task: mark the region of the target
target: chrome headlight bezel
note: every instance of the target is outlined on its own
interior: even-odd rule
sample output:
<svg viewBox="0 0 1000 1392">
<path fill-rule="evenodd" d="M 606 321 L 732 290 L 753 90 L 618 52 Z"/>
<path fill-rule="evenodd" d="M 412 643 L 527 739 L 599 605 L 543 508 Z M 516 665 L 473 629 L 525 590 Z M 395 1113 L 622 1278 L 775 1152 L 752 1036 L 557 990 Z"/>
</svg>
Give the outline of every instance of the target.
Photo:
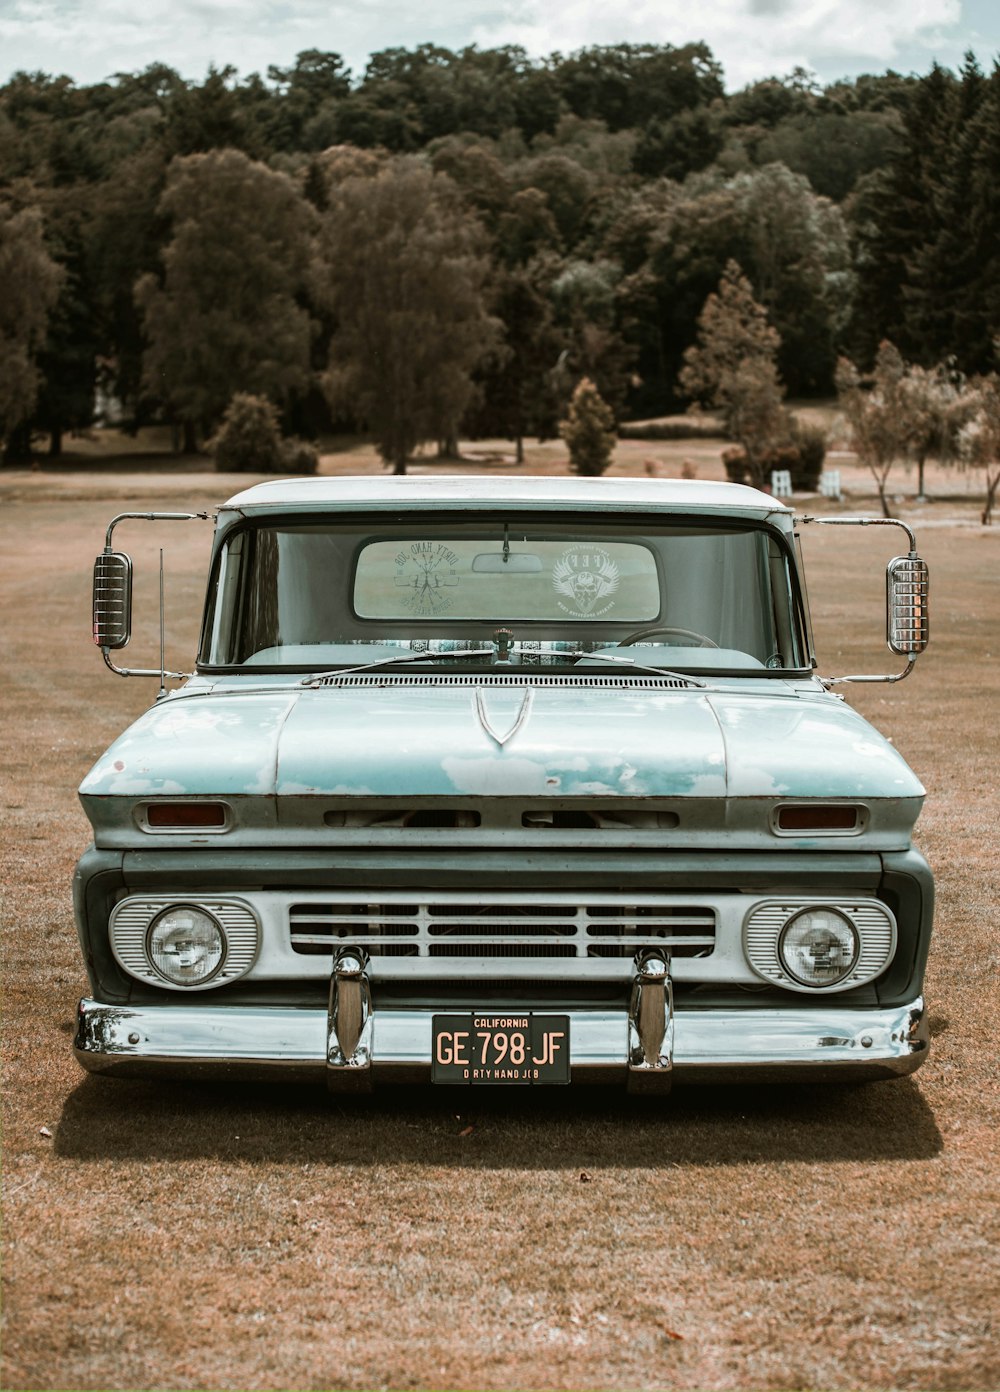
<svg viewBox="0 0 1000 1392">
<path fill-rule="evenodd" d="M 186 989 L 196 986 L 207 986 L 212 982 L 224 965 L 227 953 L 227 941 L 224 929 L 219 921 L 211 912 L 196 904 L 186 903 L 172 905 L 162 910 L 152 919 L 147 930 L 145 944 L 147 959 L 161 978 L 168 984 Z M 180 914 L 192 915 L 204 921 L 199 927 L 203 933 L 206 927 L 215 940 L 206 950 L 214 962 L 205 975 L 189 980 L 172 975 L 165 960 L 167 953 L 161 948 L 157 949 L 157 932 L 168 918 Z"/>
<path fill-rule="evenodd" d="M 220 988 L 246 975 L 254 965 L 260 949 L 261 929 L 258 915 L 247 901 L 230 896 L 136 895 L 128 896 L 115 905 L 109 920 L 109 934 L 112 951 L 120 967 L 130 976 L 158 988 L 187 994 Z M 218 925 L 224 944 L 221 960 L 210 976 L 196 983 L 178 983 L 165 976 L 153 962 L 150 947 L 150 935 L 155 924 L 168 912 L 187 908 L 204 913 Z"/>
<path fill-rule="evenodd" d="M 743 923 L 743 947 L 747 962 L 758 977 L 769 984 L 796 993 L 812 996 L 840 993 L 868 984 L 882 974 L 893 958 L 897 944 L 897 925 L 891 910 L 881 901 L 874 898 L 840 899 L 796 896 L 779 899 L 757 900 L 748 910 Z M 846 920 L 856 936 L 858 949 L 850 970 L 833 984 L 813 985 L 798 979 L 788 968 L 778 949 L 782 936 L 794 921 L 810 910 L 832 912 Z"/>
<path fill-rule="evenodd" d="M 811 989 L 824 989 L 840 985 L 848 979 L 858 962 L 861 948 L 859 932 L 847 915 L 838 909 L 812 907 L 801 909 L 787 920 L 780 933 L 777 944 L 778 959 L 793 982 Z M 787 945 L 790 935 L 804 919 L 821 913 L 840 922 L 846 931 L 844 935 L 850 942 L 850 958 L 838 974 L 825 981 L 818 982 L 807 979 L 800 971 L 796 971 Z"/>
</svg>

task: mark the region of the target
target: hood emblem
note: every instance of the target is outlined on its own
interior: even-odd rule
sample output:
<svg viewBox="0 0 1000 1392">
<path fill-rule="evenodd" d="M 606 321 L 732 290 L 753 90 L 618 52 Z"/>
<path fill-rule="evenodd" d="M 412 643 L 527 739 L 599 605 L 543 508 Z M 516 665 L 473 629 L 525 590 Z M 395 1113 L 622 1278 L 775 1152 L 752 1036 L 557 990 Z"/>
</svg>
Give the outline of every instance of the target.
<svg viewBox="0 0 1000 1392">
<path fill-rule="evenodd" d="M 501 747 L 509 741 L 526 722 L 531 708 L 533 693 L 530 688 L 524 691 L 520 707 L 512 723 L 505 733 L 499 733 L 492 724 L 487 709 L 483 688 L 477 688 L 475 694 L 475 708 L 477 717 L 486 734 Z"/>
</svg>

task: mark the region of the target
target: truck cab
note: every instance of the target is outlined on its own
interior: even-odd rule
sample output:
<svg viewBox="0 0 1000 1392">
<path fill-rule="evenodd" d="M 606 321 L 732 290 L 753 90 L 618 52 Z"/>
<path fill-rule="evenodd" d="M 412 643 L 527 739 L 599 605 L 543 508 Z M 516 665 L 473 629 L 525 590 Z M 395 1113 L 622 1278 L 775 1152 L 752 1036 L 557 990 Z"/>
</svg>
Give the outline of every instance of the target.
<svg viewBox="0 0 1000 1392">
<path fill-rule="evenodd" d="M 835 690 L 837 680 L 899 680 L 927 643 L 927 572 L 913 545 L 889 565 L 887 643 L 907 664 L 898 675 L 835 679 L 817 676 L 793 511 L 744 485 L 660 480 L 406 476 L 269 482 L 241 492 L 218 509 L 197 666 L 157 700 L 97 761 L 79 791 L 95 837 L 75 873 L 75 909 L 91 992 L 80 1004 L 74 1054 L 85 1069 L 99 1074 L 319 1080 L 335 1091 L 366 1091 L 384 1081 L 491 1087 L 600 1082 L 638 1092 L 666 1092 L 674 1082 L 879 1078 L 911 1073 L 929 1049 L 922 985 L 934 904 L 931 873 L 910 839 L 925 792 L 903 758 Z M 112 670 L 130 632 L 131 561 L 112 546 L 112 527 L 95 571 L 95 638 Z"/>
</svg>

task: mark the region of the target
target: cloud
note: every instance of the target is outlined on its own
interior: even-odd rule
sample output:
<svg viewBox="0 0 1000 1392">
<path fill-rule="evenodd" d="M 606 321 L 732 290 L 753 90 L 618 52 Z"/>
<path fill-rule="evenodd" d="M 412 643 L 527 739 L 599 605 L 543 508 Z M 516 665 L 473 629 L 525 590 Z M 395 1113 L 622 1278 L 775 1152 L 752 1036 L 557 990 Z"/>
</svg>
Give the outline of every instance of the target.
<svg viewBox="0 0 1000 1392">
<path fill-rule="evenodd" d="M 926 71 L 934 55 L 953 64 L 971 39 L 955 30 L 963 18 L 960 0 L 718 0 L 699 8 L 685 0 L 610 0 L 599 7 L 590 0 L 462 0 L 429 0 L 418 8 L 399 0 L 372 0 L 365 5 L 323 0 L 146 0 L 140 9 L 132 0 L 0 0 L 0 81 L 17 68 L 67 73 L 83 83 L 164 61 L 189 77 L 201 78 L 210 64 L 232 64 L 243 74 L 291 63 L 301 48 L 339 51 L 357 76 L 371 53 L 383 48 L 433 42 L 446 46 L 518 44 L 536 57 L 597 44 L 706 42 L 723 66 L 729 89 L 769 74 L 783 75 L 799 64 L 826 76 L 898 66 Z"/>
<path fill-rule="evenodd" d="M 684 43 L 704 40 L 723 66 L 730 89 L 767 74 L 783 75 L 797 66 L 819 69 L 840 63 L 855 70 L 887 67 L 918 45 L 930 57 L 942 42 L 953 48 L 954 40 L 946 41 L 944 31 L 961 20 L 961 0 L 817 0 L 714 0 L 710 7 L 693 8 L 687 0 L 640 0 L 597 8 L 588 0 L 571 0 L 554 8 L 543 0 L 521 0 L 502 22 L 476 25 L 474 38 L 482 45 L 520 42 L 534 54 L 571 51 L 587 45 L 626 42 Z"/>
</svg>

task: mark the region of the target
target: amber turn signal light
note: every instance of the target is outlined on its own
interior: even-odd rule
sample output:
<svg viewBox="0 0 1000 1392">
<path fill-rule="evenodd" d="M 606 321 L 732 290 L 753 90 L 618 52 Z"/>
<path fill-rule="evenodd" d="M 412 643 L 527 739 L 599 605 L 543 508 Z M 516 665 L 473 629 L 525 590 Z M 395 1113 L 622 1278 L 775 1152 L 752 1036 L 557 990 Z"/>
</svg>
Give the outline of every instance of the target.
<svg viewBox="0 0 1000 1392">
<path fill-rule="evenodd" d="M 787 805 L 780 808 L 777 814 L 777 827 L 782 831 L 852 831 L 858 828 L 860 809 L 854 805 L 808 805 Z"/>
<path fill-rule="evenodd" d="M 224 804 L 211 802 L 163 802 L 148 804 L 146 811 L 146 822 L 149 827 L 168 829 L 207 828 L 222 829 L 226 824 L 226 808 Z"/>
</svg>

